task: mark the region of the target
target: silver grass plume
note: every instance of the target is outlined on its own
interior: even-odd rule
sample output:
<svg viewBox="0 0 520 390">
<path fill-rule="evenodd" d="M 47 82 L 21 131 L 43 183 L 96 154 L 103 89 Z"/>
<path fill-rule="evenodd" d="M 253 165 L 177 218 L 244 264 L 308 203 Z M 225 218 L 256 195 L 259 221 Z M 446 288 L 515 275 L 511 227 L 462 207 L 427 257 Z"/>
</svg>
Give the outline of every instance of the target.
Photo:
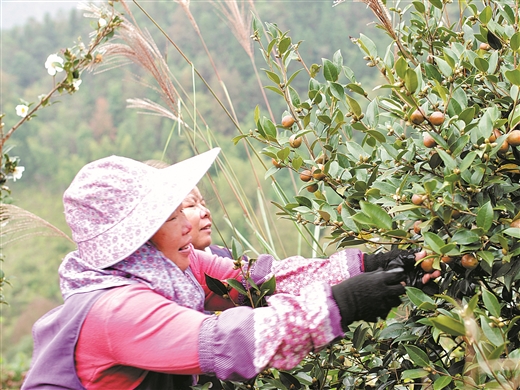
<svg viewBox="0 0 520 390">
<path fill-rule="evenodd" d="M 387 8 L 385 6 L 380 0 L 354 0 L 354 2 L 362 2 L 366 4 L 373 12 L 379 20 L 387 32 L 391 35 L 394 40 L 397 40 L 397 36 L 393 28 L 390 15 Z"/>
<path fill-rule="evenodd" d="M 47 236 L 62 237 L 73 243 L 74 241 L 65 233 L 50 223 L 30 212 L 24 209 L 11 204 L 0 204 L 0 231 L 2 246 L 18 240 L 29 238 L 36 236 Z"/>
<path fill-rule="evenodd" d="M 240 44 L 250 58 L 253 56 L 252 40 L 250 39 L 251 33 L 250 29 L 251 27 L 252 14 L 246 10 L 245 3 L 243 2 L 239 5 L 236 0 L 228 0 L 224 1 L 218 0 L 214 0 L 213 3 L 223 13 L 227 20 L 227 23 Z"/>
<path fill-rule="evenodd" d="M 148 31 L 143 31 L 134 23 L 119 13 L 118 16 L 122 21 L 117 31 L 116 38 L 122 41 L 115 43 L 111 41 L 101 46 L 101 50 L 103 50 L 103 66 L 104 70 L 111 69 L 122 65 L 128 62 L 136 63 L 149 71 L 158 84 L 157 90 L 170 111 L 176 114 L 176 103 L 178 94 L 170 78 L 170 72 L 165 60 Z M 100 10 L 97 6 L 92 5 L 82 8 L 89 11 L 91 15 L 101 17 Z M 125 8 L 126 14 L 133 18 L 130 10 L 124 1 L 119 2 Z"/>
</svg>

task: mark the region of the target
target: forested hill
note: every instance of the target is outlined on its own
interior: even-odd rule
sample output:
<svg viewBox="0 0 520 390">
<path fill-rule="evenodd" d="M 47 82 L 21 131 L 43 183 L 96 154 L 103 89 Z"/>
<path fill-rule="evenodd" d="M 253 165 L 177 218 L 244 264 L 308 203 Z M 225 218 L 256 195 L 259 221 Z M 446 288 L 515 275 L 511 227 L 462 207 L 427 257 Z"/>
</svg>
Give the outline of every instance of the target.
<svg viewBox="0 0 520 390">
<path fill-rule="evenodd" d="M 20 127 L 8 143 L 11 156 L 20 156 L 20 165 L 25 167 L 23 178 L 12 185 L 13 202 L 46 219 L 67 232 L 61 205 L 61 195 L 81 166 L 92 160 L 113 154 L 124 155 L 138 160 L 159 159 L 173 128 L 172 121 L 157 116 L 141 115 L 138 110 L 126 108 L 128 98 L 158 99 L 156 92 L 146 86 L 152 80 L 135 65 L 125 65 L 111 69 L 101 66 L 102 72 L 84 73 L 79 91 L 71 96 L 63 95 L 50 107 L 40 110 L 35 118 Z M 222 86 L 226 87 L 243 131 L 254 128 L 254 110 L 258 105 L 263 115 L 268 115 L 250 58 L 232 33 L 233 24 L 210 2 L 192 2 L 189 9 L 200 30 L 218 72 L 218 78 L 199 37 L 182 7 L 176 2 L 142 1 L 141 6 L 166 32 L 221 99 L 226 101 Z M 322 63 L 322 58 L 331 59 L 337 50 L 341 51 L 345 65 L 353 69 L 359 80 L 369 85 L 374 74 L 367 66 L 359 49 L 349 38 L 364 33 L 375 41 L 387 39 L 374 25 L 375 16 L 363 3 L 347 2 L 332 8 L 332 1 L 265 1 L 254 4 L 261 21 L 276 24 L 296 42 L 301 41 L 300 52 L 307 66 Z M 5 270 L 13 285 L 4 291 L 10 306 L 2 311 L 2 338 L 11 342 L 2 342 L 2 356 L 10 366 L 23 367 L 28 365 L 32 346 L 30 331 L 33 322 L 44 311 L 60 302 L 57 274 L 57 268 L 64 254 L 73 248 L 64 239 L 33 239 L 5 248 Z M 33 21 L 23 26 L 2 31 L 1 112 L 6 114 L 3 120 L 7 129 L 17 122 L 15 107 L 20 101 L 35 102 L 53 87 L 53 78 L 47 74 L 44 64 L 48 55 L 72 46 L 82 40 L 87 43 L 91 20 L 83 17 L 82 11 L 72 10 L 66 18 L 54 19 L 48 16 L 41 24 Z M 140 26 L 148 29 L 165 55 L 176 84 L 201 114 L 205 127 L 212 132 L 235 163 L 233 167 L 245 184 L 251 180 L 244 147 L 240 144 L 234 147 L 231 139 L 239 133 L 203 83 L 194 76 L 190 65 L 136 6 L 130 4 Z M 193 155 L 186 136 L 175 128 L 166 152 L 166 161 L 173 162 Z M 269 99 L 274 115 L 278 121 L 286 108 L 281 100 L 271 94 Z M 265 66 L 257 47 L 251 42 L 257 67 L 265 86 L 270 83 L 262 70 Z M 238 207 L 230 204 L 230 213 L 239 217 L 241 213 Z M 250 198 L 255 198 L 254 185 L 251 186 Z M 211 194 L 206 192 L 206 197 L 212 200 Z M 293 85 L 298 89 L 298 78 Z"/>
<path fill-rule="evenodd" d="M 63 96 L 59 104 L 38 113 L 38 118 L 25 125 L 16 134 L 13 141 L 26 169 L 26 177 L 42 183 L 50 180 L 65 186 L 73 173 L 85 162 L 110 153 L 118 153 L 136 158 L 149 157 L 152 151 L 162 150 L 170 124 L 155 118 L 139 116 L 136 111 L 126 108 L 126 98 L 156 98 L 154 92 L 136 81 L 143 71 L 129 66 L 124 66 L 96 74 L 84 74 L 80 91 L 71 97 Z M 359 77 L 366 69 L 367 77 L 371 75 L 359 50 L 350 40 L 349 36 L 355 37 L 369 29 L 377 34 L 375 26 L 367 26 L 375 18 L 363 3 L 344 3 L 334 8 L 331 1 L 300 1 L 272 2 L 257 3 L 257 11 L 263 21 L 277 24 L 283 31 L 287 30 L 295 43 L 301 40 L 300 51 L 308 66 L 314 63 L 321 64 L 322 58 L 331 58 L 335 50 L 341 50 L 346 65 L 351 67 Z M 90 19 L 83 18 L 81 11 L 71 10 L 68 19 L 53 20 L 47 17 L 41 24 L 33 23 L 4 32 L 2 36 L 3 57 L 2 70 L 3 110 L 7 115 L 4 121 L 8 127 L 15 121 L 14 108 L 20 98 L 33 103 L 39 94 L 48 91 L 52 85 L 52 78 L 47 75 L 43 65 L 48 55 L 70 46 L 80 38 L 87 43 Z M 190 10 L 199 27 L 221 77 L 229 92 L 236 112 L 244 128 L 251 128 L 253 108 L 258 104 L 262 105 L 262 98 L 248 57 L 231 31 L 227 20 L 208 2 L 192 2 Z M 169 35 L 220 96 L 221 88 L 199 38 L 182 8 L 174 2 L 143 2 L 142 6 Z M 134 14 L 142 25 L 146 25 L 164 52 L 173 74 L 188 91 L 192 91 L 192 76 L 190 66 L 166 40 L 144 14 L 134 7 Z M 237 133 L 201 82 L 196 83 L 197 103 L 211 129 L 231 137 Z M 265 67 L 257 47 L 253 46 L 258 68 Z M 70 160 L 66 167 L 54 162 Z M 168 155 L 174 160 L 177 154 L 173 149 Z"/>
</svg>

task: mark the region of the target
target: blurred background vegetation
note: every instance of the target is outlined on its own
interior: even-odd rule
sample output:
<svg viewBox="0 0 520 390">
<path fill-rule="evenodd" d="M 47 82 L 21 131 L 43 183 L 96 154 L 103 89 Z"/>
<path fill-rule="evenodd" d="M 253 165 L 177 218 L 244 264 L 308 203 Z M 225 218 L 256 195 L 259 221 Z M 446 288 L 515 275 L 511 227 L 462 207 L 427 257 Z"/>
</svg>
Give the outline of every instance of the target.
<svg viewBox="0 0 520 390">
<path fill-rule="evenodd" d="M 88 162 L 113 154 L 125 156 L 138 160 L 163 159 L 171 164 L 193 155 L 192 142 L 202 150 L 208 148 L 200 140 L 176 129 L 171 120 L 159 116 L 143 115 L 137 110 L 127 108 L 127 99 L 138 98 L 158 100 L 157 94 L 148 86 L 151 77 L 133 63 L 82 75 L 83 82 L 76 94 L 60 96 L 58 103 L 38 112 L 37 116 L 17 130 L 9 142 L 11 156 L 18 156 L 25 171 L 22 179 L 11 184 L 12 203 L 42 217 L 69 234 L 64 218 L 61 200 L 63 192 L 79 169 Z M 193 2 L 190 11 L 199 28 L 218 73 L 214 70 L 203 45 L 181 5 L 175 2 L 142 2 L 142 6 L 178 45 L 222 101 L 227 101 L 220 83 L 225 85 L 241 128 L 246 132 L 255 127 L 254 112 L 257 105 L 265 112 L 264 100 L 249 57 L 232 33 L 232 29 L 215 2 Z M 12 285 L 3 289 L 8 304 L 1 307 L 1 353 L 3 377 L 28 368 L 32 351 L 31 327 L 37 318 L 62 302 L 58 281 L 57 269 L 64 255 L 75 247 L 63 238 L 33 237 L 28 240 L 15 241 L 3 248 L 5 260 L 2 266 Z M 350 67 L 365 87 L 375 84 L 374 75 L 359 58 L 359 49 L 348 39 L 370 29 L 372 39 L 383 47 L 388 45 L 388 37 L 373 27 L 374 15 L 364 4 L 347 2 L 340 7 L 332 7 L 332 1 L 299 1 L 277 2 L 268 1 L 255 3 L 257 13 L 264 22 L 274 23 L 283 31 L 289 31 L 294 41 L 302 40 L 299 50 L 307 65 L 318 64 L 340 49 L 346 66 Z M 72 10 L 64 17 L 46 17 L 41 23 L 33 20 L 24 25 L 2 31 L 2 95 L 0 111 L 7 114 L 3 120 L 8 128 L 16 122 L 15 108 L 20 98 L 30 102 L 53 86 L 43 65 L 48 56 L 82 40 L 86 42 L 92 28 L 79 10 Z M 267 195 L 267 199 L 276 199 L 276 195 L 262 173 L 256 179 L 252 172 L 262 172 L 271 165 L 270 159 L 265 158 L 265 168 L 257 161 L 251 163 L 243 143 L 233 144 L 232 139 L 238 135 L 237 129 L 202 82 L 193 76 L 192 68 L 141 11 L 132 8 L 140 26 L 149 29 L 177 81 L 191 97 L 196 93 L 196 105 L 205 123 L 198 126 L 207 128 L 224 152 L 253 209 L 262 214 L 258 198 L 258 185 Z M 218 171 L 214 169 L 212 176 L 221 200 L 217 199 L 212 185 L 205 178 L 200 186 L 212 211 L 215 227 L 213 241 L 226 246 L 233 234 L 224 217 L 260 252 L 263 248 L 256 240 L 229 185 Z M 303 244 L 295 229 L 286 229 L 292 222 L 274 217 L 270 223 L 276 233 L 273 242 L 279 258 L 295 254 L 310 255 L 311 247 Z M 287 107 L 283 100 L 266 90 L 274 119 L 279 123 Z M 287 192 L 296 192 L 298 184 L 288 171 L 287 176 L 277 175 L 277 180 Z M 257 47 L 253 47 L 258 69 L 265 65 Z M 259 72 L 264 84 L 268 84 L 264 72 Z M 276 209 L 271 206 L 270 215 L 274 215 Z"/>
</svg>

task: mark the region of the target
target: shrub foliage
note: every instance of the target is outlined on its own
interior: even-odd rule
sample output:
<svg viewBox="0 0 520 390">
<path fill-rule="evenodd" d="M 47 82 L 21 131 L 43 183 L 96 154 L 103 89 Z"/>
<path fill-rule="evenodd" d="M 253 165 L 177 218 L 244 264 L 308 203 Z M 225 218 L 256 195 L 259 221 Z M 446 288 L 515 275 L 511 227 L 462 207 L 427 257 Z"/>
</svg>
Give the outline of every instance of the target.
<svg viewBox="0 0 520 390">
<path fill-rule="evenodd" d="M 422 246 L 430 253 L 424 261 L 443 271 L 434 295 L 409 286 L 403 307 L 383 324 L 355 323 L 344 341 L 314 355 L 292 372 L 259 378 L 256 382 L 293 388 L 411 388 L 430 384 L 434 389 L 491 388 L 516 389 L 519 385 L 519 306 L 520 249 L 519 198 L 520 91 L 518 6 L 509 1 L 477 2 L 412 1 L 404 9 L 388 8 L 378 1 L 365 0 L 378 18 L 379 25 L 394 41 L 383 51 L 365 34 L 352 39 L 379 81 L 375 91 L 367 91 L 343 61 L 341 52 L 308 67 L 298 53 L 299 44 L 275 25 L 254 20 L 255 39 L 260 47 L 267 65 L 264 70 L 271 83 L 264 88 L 285 98 L 288 114 L 296 120 L 290 127 L 275 123 L 257 110 L 255 114 L 256 128 L 243 137 L 252 138 L 274 165 L 265 173 L 268 177 L 289 169 L 302 176 L 300 194 L 278 205 L 280 215 L 300 223 L 331 229 L 328 245 L 340 247 L 363 245 L 373 249 Z M 308 90 L 298 90 L 291 85 L 295 79 L 308 78 Z M 301 137 L 301 146 L 294 142 L 294 137 Z"/>
</svg>

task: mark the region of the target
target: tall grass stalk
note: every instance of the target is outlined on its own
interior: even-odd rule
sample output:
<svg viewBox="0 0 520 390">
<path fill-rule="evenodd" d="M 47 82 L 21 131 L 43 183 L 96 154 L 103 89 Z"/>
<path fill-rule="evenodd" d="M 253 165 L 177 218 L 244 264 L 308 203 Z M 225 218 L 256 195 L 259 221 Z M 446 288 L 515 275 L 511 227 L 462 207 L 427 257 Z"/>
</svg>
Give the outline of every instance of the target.
<svg viewBox="0 0 520 390">
<path fill-rule="evenodd" d="M 143 99 L 134 99 L 132 107 L 150 110 L 156 114 L 162 115 L 177 122 L 179 132 L 183 131 L 188 137 L 191 146 L 196 153 L 200 152 L 199 138 L 207 147 L 220 146 L 206 123 L 206 131 L 201 130 L 196 118 L 204 119 L 197 109 L 195 79 L 201 80 L 241 134 L 243 133 L 235 115 L 227 109 L 208 83 L 202 76 L 195 66 L 168 35 L 144 9 L 138 2 L 134 0 L 135 4 L 152 22 L 188 63 L 192 70 L 193 97 L 189 109 L 179 95 L 180 91 L 188 96 L 169 69 L 150 34 L 144 34 L 140 37 L 133 37 L 143 31 L 138 27 L 133 28 L 129 26 L 120 30 L 121 38 L 130 46 L 136 44 L 134 48 L 123 48 L 121 44 L 110 43 L 108 47 L 107 55 L 119 56 L 123 55 L 143 66 L 156 80 L 162 93 L 161 97 L 166 101 L 167 109 L 159 105 Z M 262 216 L 262 222 L 258 218 L 255 211 L 224 152 L 217 161 L 218 166 L 242 210 L 248 224 L 265 247 L 274 253 L 274 243 L 272 234 L 276 235 L 281 247 L 284 246 L 271 212 L 267 212 L 267 202 L 262 185 L 257 175 L 257 169 L 253 163 L 253 158 L 249 153 L 251 149 L 265 171 L 268 170 L 263 160 L 248 139 L 243 139 L 252 173 L 256 183 Z M 227 218 L 232 221 L 217 190 L 215 183 L 211 180 L 211 184 Z M 182 118 L 182 112 L 189 115 L 193 125 L 189 125 Z M 122 1 L 126 11 L 130 15 L 131 19 L 135 21 L 126 3 Z M 173 131 L 168 136 L 167 145 L 171 142 Z M 277 191 L 284 192 L 279 185 Z M 124 24 L 130 24 L 129 20 L 125 20 Z M 123 34 L 133 34 L 128 38 Z M 275 183 L 275 179 L 271 176 L 271 180 Z M 175 90 L 175 95 L 169 92 Z M 139 108 L 139 102 L 144 104 Z M 140 53 L 141 49 L 147 53 Z M 174 87 L 174 83 L 179 86 Z"/>
</svg>

